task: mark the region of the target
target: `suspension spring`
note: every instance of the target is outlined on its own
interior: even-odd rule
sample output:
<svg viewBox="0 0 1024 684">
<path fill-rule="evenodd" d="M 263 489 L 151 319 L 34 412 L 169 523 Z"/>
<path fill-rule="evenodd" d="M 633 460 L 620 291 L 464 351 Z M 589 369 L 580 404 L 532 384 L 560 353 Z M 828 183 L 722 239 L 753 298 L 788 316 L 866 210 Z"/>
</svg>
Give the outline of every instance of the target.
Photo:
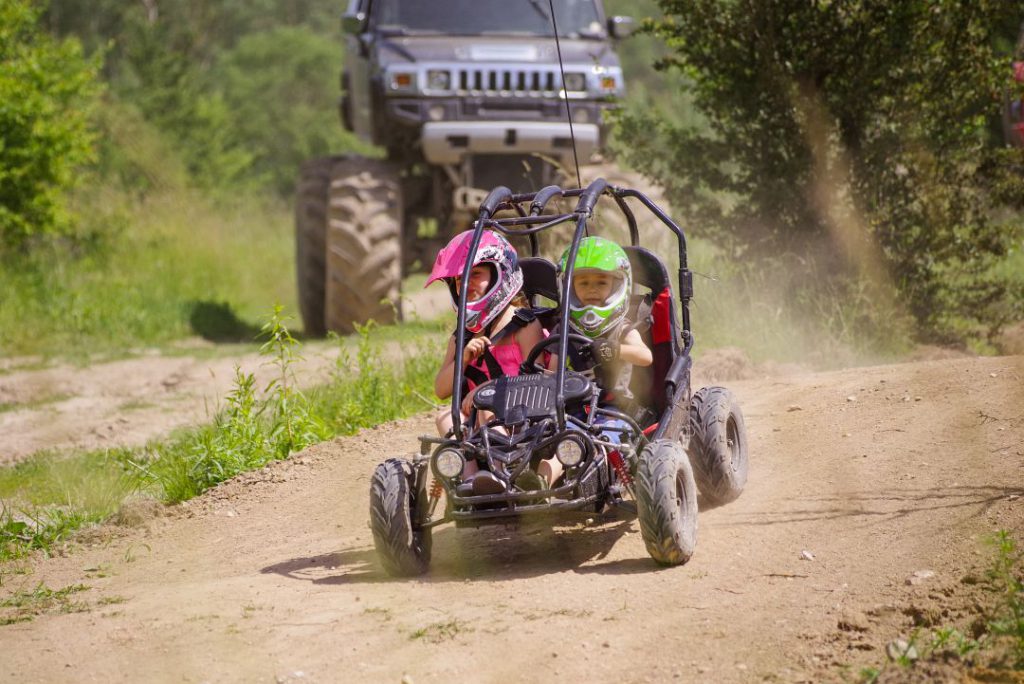
<svg viewBox="0 0 1024 684">
<path fill-rule="evenodd" d="M 429 515 L 433 516 L 439 502 L 442 492 L 442 485 L 439 479 L 433 479 L 429 491 L 428 497 L 429 511 Z"/>
<path fill-rule="evenodd" d="M 627 491 L 632 491 L 633 483 L 633 479 L 620 452 L 616 450 L 611 450 L 608 455 L 609 460 L 617 475 L 620 483 Z"/>
</svg>

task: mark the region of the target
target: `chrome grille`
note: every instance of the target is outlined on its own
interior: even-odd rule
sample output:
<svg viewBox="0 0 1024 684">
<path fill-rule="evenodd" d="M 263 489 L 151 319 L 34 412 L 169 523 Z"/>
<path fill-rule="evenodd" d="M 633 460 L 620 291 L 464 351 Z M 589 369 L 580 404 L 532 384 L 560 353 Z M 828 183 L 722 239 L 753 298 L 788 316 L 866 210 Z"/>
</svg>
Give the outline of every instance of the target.
<svg viewBox="0 0 1024 684">
<path fill-rule="evenodd" d="M 549 96 L 556 95 L 560 91 L 561 79 L 558 70 L 517 70 L 490 68 L 460 68 L 455 71 L 454 87 L 462 93 L 479 93 L 490 95 L 536 96 L 540 95 Z"/>
</svg>

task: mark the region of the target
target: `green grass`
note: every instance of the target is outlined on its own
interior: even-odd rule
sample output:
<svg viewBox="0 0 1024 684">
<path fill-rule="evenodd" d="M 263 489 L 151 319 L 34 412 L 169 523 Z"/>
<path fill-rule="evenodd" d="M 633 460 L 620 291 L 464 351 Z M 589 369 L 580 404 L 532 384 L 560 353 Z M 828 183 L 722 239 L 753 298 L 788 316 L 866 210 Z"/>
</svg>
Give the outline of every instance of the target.
<svg viewBox="0 0 1024 684">
<path fill-rule="evenodd" d="M 80 592 L 87 591 L 90 587 L 81 584 L 71 585 L 55 590 L 41 583 L 30 591 L 18 591 L 7 598 L 0 601 L 0 625 L 8 625 L 32 620 L 36 616 L 47 613 L 71 613 L 88 611 L 91 607 L 86 603 L 75 600 L 72 596 Z"/>
<path fill-rule="evenodd" d="M 92 357 L 98 354 L 118 354 L 142 347 L 162 345 L 193 335 L 228 341 L 251 341 L 267 302 L 281 302 L 288 310 L 295 310 L 294 260 L 291 209 L 282 202 L 250 198 L 231 204 L 215 204 L 185 189 L 135 201 L 110 192 L 109 205 L 94 210 L 101 212 L 92 238 L 82 238 L 75 246 L 47 245 L 28 255 L 9 255 L 0 262 L 0 277 L 5 295 L 0 299 L 0 355 Z"/>
<path fill-rule="evenodd" d="M 296 388 L 291 369 L 301 351 L 301 344 L 291 336 L 279 307 L 263 328 L 265 342 L 261 351 L 278 372 L 269 387 L 257 387 L 253 375 L 238 372 L 233 390 L 211 424 L 185 430 L 143 447 L 72 454 L 42 453 L 12 467 L 0 468 L 0 562 L 15 560 L 37 550 L 49 553 L 83 526 L 108 520 L 131 495 L 144 494 L 168 503 L 184 501 L 233 476 L 283 458 L 315 442 L 416 413 L 433 404 L 433 379 L 446 339 L 436 324 L 381 328 L 365 326 L 355 338 L 337 339 L 341 352 L 328 382 L 305 393 Z"/>
</svg>

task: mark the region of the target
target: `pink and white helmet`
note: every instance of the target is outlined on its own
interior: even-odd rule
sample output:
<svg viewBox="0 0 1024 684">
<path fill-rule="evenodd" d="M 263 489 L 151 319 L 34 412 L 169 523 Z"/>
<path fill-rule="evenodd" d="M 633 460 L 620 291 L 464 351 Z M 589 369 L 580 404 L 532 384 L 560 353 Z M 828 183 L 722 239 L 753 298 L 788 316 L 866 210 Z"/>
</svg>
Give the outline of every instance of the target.
<svg viewBox="0 0 1024 684">
<path fill-rule="evenodd" d="M 486 264 L 491 266 L 495 272 L 489 289 L 479 299 L 467 302 L 465 322 L 466 329 L 472 333 L 479 333 L 510 304 L 523 285 L 523 274 L 518 262 L 517 252 L 503 235 L 490 231 L 483 231 L 473 265 Z M 454 307 L 458 307 L 458 293 L 455 287 L 455 278 L 461 277 L 472 244 L 473 230 L 467 230 L 455 236 L 438 254 L 426 285 L 442 278 L 448 284 Z"/>
</svg>

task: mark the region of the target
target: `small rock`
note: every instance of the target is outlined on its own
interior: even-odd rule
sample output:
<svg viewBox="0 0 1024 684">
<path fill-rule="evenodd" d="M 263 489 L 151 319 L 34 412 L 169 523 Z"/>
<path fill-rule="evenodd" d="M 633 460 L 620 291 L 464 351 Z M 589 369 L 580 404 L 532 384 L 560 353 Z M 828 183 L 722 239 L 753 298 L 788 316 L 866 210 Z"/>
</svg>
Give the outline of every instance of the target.
<svg viewBox="0 0 1024 684">
<path fill-rule="evenodd" d="M 610 648 L 610 643 L 609 641 L 605 641 L 603 642 L 602 643 L 602 647 L 606 648 Z"/>
<path fill-rule="evenodd" d="M 922 397 L 920 396 L 915 396 L 914 399 L 915 402 L 919 402 L 922 401 Z"/>
<path fill-rule="evenodd" d="M 813 561 L 815 557 L 813 553 L 806 549 L 801 551 L 800 556 L 801 560 Z"/>
<path fill-rule="evenodd" d="M 886 649 L 886 654 L 892 661 L 896 661 L 902 658 L 909 660 L 915 660 L 919 657 L 916 647 L 903 639 L 895 639 L 887 644 Z"/>
<path fill-rule="evenodd" d="M 847 438 L 851 437 L 851 433 L 847 432 L 843 432 L 842 435 L 843 438 Z"/>
<path fill-rule="evenodd" d="M 919 570 L 914 572 L 906 581 L 906 585 L 919 585 L 935 576 L 935 572 L 931 570 Z"/>
<path fill-rule="evenodd" d="M 742 671 L 746 671 L 747 669 L 747 665 L 741 663 L 736 666 L 738 670 Z"/>
<path fill-rule="evenodd" d="M 782 430 L 782 428 L 778 427 L 774 427 L 773 430 L 773 432 L 781 432 Z"/>
<path fill-rule="evenodd" d="M 402 678 L 401 679 L 401 684 L 414 684 L 414 681 L 410 674 L 403 674 Z"/>
<path fill-rule="evenodd" d="M 594 524 L 594 518 L 590 517 L 586 519 L 585 523 L 588 527 L 589 526 Z"/>
<path fill-rule="evenodd" d="M 855 395 L 851 395 L 846 397 L 846 401 L 851 403 L 857 401 L 857 396 Z"/>
<path fill-rule="evenodd" d="M 989 374 L 990 377 L 995 378 L 997 377 L 997 373 L 993 372 Z"/>
<path fill-rule="evenodd" d="M 701 666 L 697 667 L 697 672 L 701 674 L 706 674 L 709 670 L 709 668 L 705 666 Z"/>
<path fill-rule="evenodd" d="M 787 407 L 787 412 L 802 411 L 802 406 L 801 406 L 797 404 L 792 404 Z"/>
<path fill-rule="evenodd" d="M 911 397 L 909 395 L 905 395 L 902 397 L 902 401 L 905 402 L 909 402 L 911 401 Z"/>
</svg>

